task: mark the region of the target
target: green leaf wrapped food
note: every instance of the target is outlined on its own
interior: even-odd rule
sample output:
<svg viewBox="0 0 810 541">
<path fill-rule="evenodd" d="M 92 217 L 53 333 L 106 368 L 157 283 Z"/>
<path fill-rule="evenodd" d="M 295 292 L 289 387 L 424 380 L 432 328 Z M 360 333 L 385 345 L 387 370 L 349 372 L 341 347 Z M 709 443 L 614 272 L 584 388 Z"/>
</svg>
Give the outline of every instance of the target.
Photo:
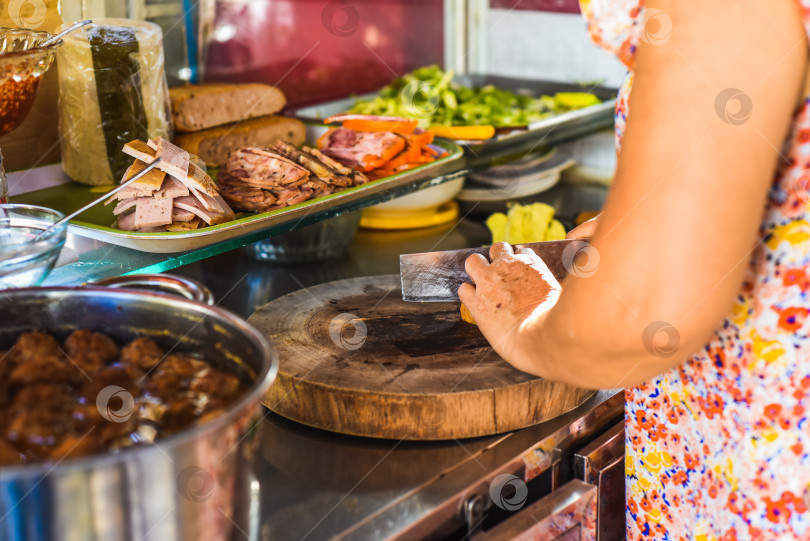
<svg viewBox="0 0 810 541">
<path fill-rule="evenodd" d="M 165 78 L 161 28 L 153 23 L 124 19 L 96 19 L 94 23 L 68 35 L 57 54 L 59 70 L 59 112 L 61 139 L 62 165 L 67 175 L 77 182 L 93 185 L 116 184 L 121 178 L 132 160 L 120 152 L 124 144 L 135 139 L 147 140 L 156 137 L 169 139 L 171 135 L 168 96 Z"/>
</svg>

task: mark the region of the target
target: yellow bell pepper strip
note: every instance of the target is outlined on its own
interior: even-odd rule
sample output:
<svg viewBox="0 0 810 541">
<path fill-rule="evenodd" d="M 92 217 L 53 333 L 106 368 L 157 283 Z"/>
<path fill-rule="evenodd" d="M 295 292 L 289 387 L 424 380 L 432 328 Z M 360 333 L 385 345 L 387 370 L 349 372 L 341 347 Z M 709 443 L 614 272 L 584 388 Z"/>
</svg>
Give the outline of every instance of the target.
<svg viewBox="0 0 810 541">
<path fill-rule="evenodd" d="M 437 137 L 442 137 L 455 140 L 484 140 L 492 138 L 495 134 L 495 128 L 490 125 L 478 125 L 474 126 L 435 126 L 428 129 Z"/>
</svg>

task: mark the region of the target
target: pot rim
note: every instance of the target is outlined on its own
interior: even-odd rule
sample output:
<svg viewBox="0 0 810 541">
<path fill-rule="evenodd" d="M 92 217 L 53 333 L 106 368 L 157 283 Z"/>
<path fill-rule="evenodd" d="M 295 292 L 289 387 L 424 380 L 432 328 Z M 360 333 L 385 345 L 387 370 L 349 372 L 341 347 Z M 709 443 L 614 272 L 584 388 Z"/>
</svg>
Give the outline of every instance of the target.
<svg viewBox="0 0 810 541">
<path fill-rule="evenodd" d="M 162 448 L 178 446 L 219 430 L 234 423 L 243 411 L 254 405 L 261 405 L 262 399 L 277 375 L 279 364 L 278 351 L 261 333 L 240 316 L 224 309 L 165 294 L 141 290 L 95 287 L 90 286 L 78 288 L 57 286 L 51 287 L 35 287 L 4 290 L 5 295 L 13 301 L 15 295 L 57 293 L 87 295 L 101 295 L 115 297 L 149 298 L 153 302 L 194 311 L 204 317 L 211 317 L 231 323 L 256 345 L 259 352 L 269 362 L 263 362 L 263 367 L 246 393 L 230 406 L 225 413 L 201 425 L 197 425 L 147 445 L 134 446 L 114 453 L 109 452 L 79 458 L 10 466 L 0 466 L 0 481 L 5 482 L 12 478 L 47 476 L 54 472 L 65 473 L 76 470 L 98 469 L 157 453 L 166 456 Z"/>
</svg>

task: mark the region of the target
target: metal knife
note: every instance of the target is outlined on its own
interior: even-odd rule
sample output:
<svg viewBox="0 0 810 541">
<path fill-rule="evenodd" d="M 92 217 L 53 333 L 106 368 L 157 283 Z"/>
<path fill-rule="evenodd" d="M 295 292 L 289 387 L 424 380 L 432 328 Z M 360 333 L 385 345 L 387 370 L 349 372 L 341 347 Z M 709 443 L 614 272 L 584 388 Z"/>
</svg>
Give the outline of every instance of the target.
<svg viewBox="0 0 810 541">
<path fill-rule="evenodd" d="M 400 255 L 400 269 L 403 300 L 411 302 L 451 302 L 459 300 L 457 291 L 461 284 L 471 281 L 465 270 L 464 263 L 469 256 L 476 253 L 483 255 L 489 260 L 489 247 Z M 514 245 L 515 249 L 524 247 L 531 248 L 547 265 L 557 279 L 561 279 L 568 275 L 566 267 L 571 265 L 577 252 L 588 243 L 587 239 L 567 239 L 565 240 L 540 242 Z"/>
</svg>

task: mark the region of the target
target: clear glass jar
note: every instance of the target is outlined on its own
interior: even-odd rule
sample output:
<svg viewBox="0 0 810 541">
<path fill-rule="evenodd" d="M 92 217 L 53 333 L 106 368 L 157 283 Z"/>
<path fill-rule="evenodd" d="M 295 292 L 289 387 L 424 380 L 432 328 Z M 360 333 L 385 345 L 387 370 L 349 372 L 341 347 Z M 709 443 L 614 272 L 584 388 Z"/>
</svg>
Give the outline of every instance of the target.
<svg viewBox="0 0 810 541">
<path fill-rule="evenodd" d="M 8 183 L 4 168 L 3 162 L 3 158 L 1 148 L 0 151 L 0 204 L 4 204 L 8 203 Z"/>
</svg>

